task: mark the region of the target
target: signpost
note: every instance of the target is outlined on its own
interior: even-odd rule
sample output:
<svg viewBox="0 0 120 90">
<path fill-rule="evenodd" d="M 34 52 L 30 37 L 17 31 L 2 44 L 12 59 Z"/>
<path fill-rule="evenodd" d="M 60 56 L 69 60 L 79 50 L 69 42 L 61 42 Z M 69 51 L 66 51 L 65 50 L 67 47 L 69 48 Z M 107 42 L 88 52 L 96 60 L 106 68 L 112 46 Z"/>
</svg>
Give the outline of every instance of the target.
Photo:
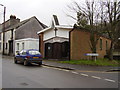
<svg viewBox="0 0 120 90">
<path fill-rule="evenodd" d="M 95 62 L 97 58 L 98 55 L 99 57 L 99 54 L 97 53 L 86 53 L 85 56 L 95 57 Z"/>
</svg>

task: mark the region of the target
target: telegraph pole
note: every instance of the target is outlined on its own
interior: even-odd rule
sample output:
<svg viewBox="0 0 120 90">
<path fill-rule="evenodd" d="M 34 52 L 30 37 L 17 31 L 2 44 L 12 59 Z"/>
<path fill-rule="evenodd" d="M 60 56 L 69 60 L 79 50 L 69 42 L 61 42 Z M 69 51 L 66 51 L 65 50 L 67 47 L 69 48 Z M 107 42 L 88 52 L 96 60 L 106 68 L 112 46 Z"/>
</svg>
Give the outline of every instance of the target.
<svg viewBox="0 0 120 90">
<path fill-rule="evenodd" d="M 0 5 L 4 7 L 4 11 L 3 15 L 4 13 L 3 18 L 3 25 L 2 23 L 3 27 L 2 29 L 3 35 L 3 49 L 2 53 L 4 56 L 5 52 L 5 49 L 4 51 L 5 47 L 5 20 L 6 8 L 3 4 L 0 4 Z"/>
</svg>

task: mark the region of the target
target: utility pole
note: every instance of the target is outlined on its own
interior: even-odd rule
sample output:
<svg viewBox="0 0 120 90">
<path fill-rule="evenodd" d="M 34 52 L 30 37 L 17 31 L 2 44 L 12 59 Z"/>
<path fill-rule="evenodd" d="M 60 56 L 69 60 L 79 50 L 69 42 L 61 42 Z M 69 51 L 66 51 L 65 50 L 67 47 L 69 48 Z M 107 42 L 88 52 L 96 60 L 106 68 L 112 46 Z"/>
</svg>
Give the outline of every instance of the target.
<svg viewBox="0 0 120 90">
<path fill-rule="evenodd" d="M 4 13 L 3 18 L 3 25 L 2 23 L 3 27 L 2 29 L 3 35 L 3 49 L 2 53 L 4 56 L 5 52 L 5 49 L 4 51 L 5 45 L 5 20 L 6 8 L 3 4 L 0 4 L 0 5 L 4 7 L 4 11 L 3 15 Z"/>
</svg>

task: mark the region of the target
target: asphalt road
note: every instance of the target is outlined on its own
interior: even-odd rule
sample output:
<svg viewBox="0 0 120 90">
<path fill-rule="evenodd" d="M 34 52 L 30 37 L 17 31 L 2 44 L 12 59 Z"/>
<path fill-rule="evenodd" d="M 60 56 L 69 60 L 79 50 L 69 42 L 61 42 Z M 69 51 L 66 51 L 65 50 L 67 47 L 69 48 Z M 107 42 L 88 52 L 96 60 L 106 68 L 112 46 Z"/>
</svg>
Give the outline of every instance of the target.
<svg viewBox="0 0 120 90">
<path fill-rule="evenodd" d="M 30 66 L 24 66 L 21 64 L 14 64 L 12 58 L 4 58 L 6 57 L 2 58 L 2 88 L 118 88 L 120 82 L 118 82 L 118 73 L 116 72 L 104 72 L 80 71 L 74 71 L 62 69 L 45 66 L 32 65 Z"/>
<path fill-rule="evenodd" d="M 2 55 L 0 53 L 0 88 L 2 88 Z"/>
</svg>

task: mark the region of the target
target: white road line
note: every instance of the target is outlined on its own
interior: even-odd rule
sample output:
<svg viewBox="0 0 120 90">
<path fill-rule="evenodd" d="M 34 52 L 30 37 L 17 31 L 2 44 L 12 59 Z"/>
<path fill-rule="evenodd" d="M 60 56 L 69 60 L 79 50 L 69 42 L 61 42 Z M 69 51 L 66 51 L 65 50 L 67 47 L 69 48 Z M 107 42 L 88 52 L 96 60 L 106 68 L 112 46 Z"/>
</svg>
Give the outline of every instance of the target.
<svg viewBox="0 0 120 90">
<path fill-rule="evenodd" d="M 93 78 L 98 79 L 102 79 L 100 77 L 94 76 L 90 76 Z"/>
<path fill-rule="evenodd" d="M 57 69 L 60 70 L 64 70 L 62 69 Z"/>
<path fill-rule="evenodd" d="M 51 68 L 52 67 L 42 66 L 43 67 L 47 68 Z"/>
<path fill-rule="evenodd" d="M 81 73 L 82 76 L 87 76 L 89 75 L 85 74 Z"/>
<path fill-rule="evenodd" d="M 58 68 L 54 68 L 52 69 L 57 69 L 58 71 Z"/>
<path fill-rule="evenodd" d="M 75 74 L 80 74 L 78 72 L 70 71 Z"/>
<path fill-rule="evenodd" d="M 104 79 L 104 80 L 112 82 L 116 82 L 114 80 L 108 79 Z"/>
<path fill-rule="evenodd" d="M 62 71 L 66 71 L 69 72 L 69 70 L 62 69 L 64 70 Z"/>
<path fill-rule="evenodd" d="M 70 70 L 61 69 L 57 68 L 47 67 L 48 66 L 44 66 L 42 67 L 48 68 L 52 68 L 53 69 L 65 71 L 69 72 Z"/>
</svg>

